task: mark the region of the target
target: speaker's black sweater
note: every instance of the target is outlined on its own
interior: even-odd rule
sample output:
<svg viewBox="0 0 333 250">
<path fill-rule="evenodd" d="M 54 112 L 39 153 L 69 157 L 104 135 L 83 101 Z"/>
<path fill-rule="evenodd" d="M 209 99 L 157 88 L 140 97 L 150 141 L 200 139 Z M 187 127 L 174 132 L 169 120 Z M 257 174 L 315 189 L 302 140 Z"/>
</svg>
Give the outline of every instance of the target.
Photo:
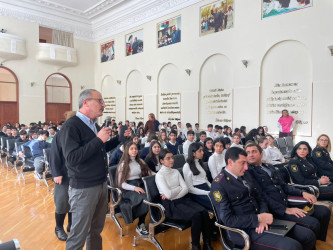
<svg viewBox="0 0 333 250">
<path fill-rule="evenodd" d="M 86 188 L 95 186 L 101 184 L 106 181 L 108 169 L 107 158 L 106 153 L 116 147 L 119 143 L 118 137 L 112 138 L 104 144 L 87 125 L 77 116 L 74 116 L 66 121 L 61 130 L 60 140 L 67 169 L 68 169 L 68 175 L 70 179 L 69 185 L 74 188 Z M 101 128 L 96 124 L 97 132 Z"/>
</svg>

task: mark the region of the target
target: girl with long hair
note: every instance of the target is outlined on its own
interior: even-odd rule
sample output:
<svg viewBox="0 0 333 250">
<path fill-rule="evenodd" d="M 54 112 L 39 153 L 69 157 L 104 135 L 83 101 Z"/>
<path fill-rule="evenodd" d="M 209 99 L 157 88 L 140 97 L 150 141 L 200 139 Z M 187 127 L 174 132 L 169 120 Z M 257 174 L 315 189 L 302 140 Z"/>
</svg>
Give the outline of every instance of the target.
<svg viewBox="0 0 333 250">
<path fill-rule="evenodd" d="M 217 176 L 226 165 L 224 157 L 225 157 L 224 148 L 225 150 L 225 142 L 224 138 L 218 138 L 213 141 L 214 150 L 215 152 L 211 155 L 208 161 L 208 165 L 211 175 L 213 179 Z"/>
<path fill-rule="evenodd" d="M 161 165 L 159 161 L 159 154 L 161 150 L 161 146 L 159 142 L 157 141 L 153 141 L 152 143 L 151 141 L 149 152 L 145 159 L 145 161 L 148 166 L 151 170 L 151 171 L 155 172 L 155 173 L 159 171 L 161 167 Z"/>
<path fill-rule="evenodd" d="M 207 137 L 204 141 L 204 151 L 203 162 L 208 162 L 209 157 L 214 153 L 213 143 L 213 139 L 209 137 Z"/>
<path fill-rule="evenodd" d="M 330 156 L 331 146 L 331 142 L 329 136 L 325 134 L 321 134 L 318 138 L 316 147 L 313 149 L 312 154 L 312 158 L 314 162 L 317 166 L 318 167 L 317 171 L 318 177 L 325 176 L 329 177 L 330 181 L 333 181 L 333 161 L 332 161 Z"/>
</svg>

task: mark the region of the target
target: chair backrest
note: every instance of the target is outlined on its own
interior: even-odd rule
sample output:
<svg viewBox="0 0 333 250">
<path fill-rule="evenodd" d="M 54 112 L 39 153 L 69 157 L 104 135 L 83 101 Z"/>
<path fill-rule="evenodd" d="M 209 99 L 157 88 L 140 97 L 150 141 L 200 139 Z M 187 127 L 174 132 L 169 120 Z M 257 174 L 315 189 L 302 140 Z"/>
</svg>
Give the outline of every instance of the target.
<svg viewBox="0 0 333 250">
<path fill-rule="evenodd" d="M 178 154 L 183 154 L 183 145 L 179 145 L 178 148 Z"/>
<path fill-rule="evenodd" d="M 287 155 L 288 151 L 287 153 L 287 146 L 285 141 L 284 138 L 276 138 L 278 146 L 278 147 L 280 150 L 283 156 L 284 154 L 284 156 Z"/>
<path fill-rule="evenodd" d="M 284 138 L 287 146 L 287 151 L 290 152 L 291 152 L 294 146 L 293 139 L 292 137 L 286 137 Z"/>
<path fill-rule="evenodd" d="M 180 155 L 174 155 L 174 164 L 173 168 L 175 169 L 182 168 L 184 166 L 185 162 L 185 158 L 183 154 L 178 154 Z"/>
<path fill-rule="evenodd" d="M 22 147 L 22 151 L 24 154 L 25 158 L 33 158 L 33 157 L 30 147 L 26 146 L 23 146 L 22 144 L 21 149 Z"/>
<path fill-rule="evenodd" d="M 47 149 L 43 149 L 43 153 L 45 162 L 48 164 L 49 164 L 50 156 L 51 149 L 49 148 L 45 148 Z"/>
<path fill-rule="evenodd" d="M 211 173 L 209 169 L 208 162 L 205 162 L 203 163 L 206 169 L 206 176 L 209 182 L 212 183 L 213 179 Z"/>
<path fill-rule="evenodd" d="M 7 152 L 11 155 L 14 151 L 15 147 L 15 143 L 16 139 L 9 139 L 5 140 L 7 141 Z"/>
<path fill-rule="evenodd" d="M 158 203 L 160 204 L 161 203 L 161 199 L 160 194 L 155 181 L 155 175 L 150 176 L 144 177 L 143 176 L 143 180 L 145 187 L 147 198 L 147 199 L 149 202 Z M 162 217 L 161 216 L 159 209 L 155 207 L 149 206 L 150 210 L 150 216 L 152 221 L 155 222 L 160 221 L 158 220 Z"/>
<path fill-rule="evenodd" d="M 115 185 L 115 181 L 117 169 L 118 165 L 113 165 L 108 168 L 110 181 L 110 186 L 115 188 L 116 187 Z M 113 202 L 116 202 L 118 200 L 118 196 L 117 192 L 113 191 L 112 192 L 112 198 Z"/>
<path fill-rule="evenodd" d="M 15 142 L 15 150 L 17 154 L 18 154 L 20 150 L 20 146 L 25 143 L 23 142 Z"/>
<path fill-rule="evenodd" d="M 275 139 L 274 142 L 274 146 L 278 148 L 279 148 L 277 141 L 277 139 Z"/>
<path fill-rule="evenodd" d="M 5 140 L 6 137 L 1 137 L 0 139 L 1 145 L 1 149 L 4 150 L 6 149 L 6 145 Z"/>
</svg>

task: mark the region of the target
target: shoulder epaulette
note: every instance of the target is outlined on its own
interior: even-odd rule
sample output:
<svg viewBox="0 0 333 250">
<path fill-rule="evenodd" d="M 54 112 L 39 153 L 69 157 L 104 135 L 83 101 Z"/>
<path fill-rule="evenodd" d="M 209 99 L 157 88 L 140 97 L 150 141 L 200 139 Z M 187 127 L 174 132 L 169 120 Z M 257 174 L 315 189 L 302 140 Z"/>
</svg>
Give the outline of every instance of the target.
<svg viewBox="0 0 333 250">
<path fill-rule="evenodd" d="M 224 176 L 225 175 L 221 173 L 217 175 L 214 179 L 214 181 L 220 183 L 221 179 L 222 180 Z"/>
</svg>

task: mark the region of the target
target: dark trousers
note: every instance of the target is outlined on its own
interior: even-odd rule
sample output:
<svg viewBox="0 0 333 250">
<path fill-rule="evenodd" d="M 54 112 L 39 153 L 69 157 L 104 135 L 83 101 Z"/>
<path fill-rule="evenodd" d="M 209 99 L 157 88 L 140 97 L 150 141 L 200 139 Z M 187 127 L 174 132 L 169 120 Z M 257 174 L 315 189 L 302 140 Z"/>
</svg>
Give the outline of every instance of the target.
<svg viewBox="0 0 333 250">
<path fill-rule="evenodd" d="M 201 205 L 210 210 L 213 211 L 213 209 L 210 201 L 208 196 L 206 195 L 200 195 L 192 194 L 192 198 Z M 195 187 L 203 190 L 210 191 L 210 190 L 209 186 L 205 183 L 203 184 L 193 186 Z"/>
<path fill-rule="evenodd" d="M 324 206 L 320 205 L 315 205 L 314 209 L 314 213 L 310 216 L 307 216 L 298 218 L 294 215 L 290 215 L 286 214 L 279 218 L 283 219 L 296 222 L 298 225 L 306 227 L 312 230 L 315 234 L 318 240 L 325 241 L 326 241 L 327 232 L 331 214 L 330 209 Z"/>
<path fill-rule="evenodd" d="M 75 250 L 82 249 L 86 241 L 86 250 L 102 250 L 102 238 L 100 234 L 102 231 L 104 226 L 107 209 L 107 185 L 105 181 L 104 183 L 93 187 L 77 189 L 69 187 L 69 199 L 72 216 L 72 223 L 71 230 L 66 242 L 66 250 Z"/>
</svg>

